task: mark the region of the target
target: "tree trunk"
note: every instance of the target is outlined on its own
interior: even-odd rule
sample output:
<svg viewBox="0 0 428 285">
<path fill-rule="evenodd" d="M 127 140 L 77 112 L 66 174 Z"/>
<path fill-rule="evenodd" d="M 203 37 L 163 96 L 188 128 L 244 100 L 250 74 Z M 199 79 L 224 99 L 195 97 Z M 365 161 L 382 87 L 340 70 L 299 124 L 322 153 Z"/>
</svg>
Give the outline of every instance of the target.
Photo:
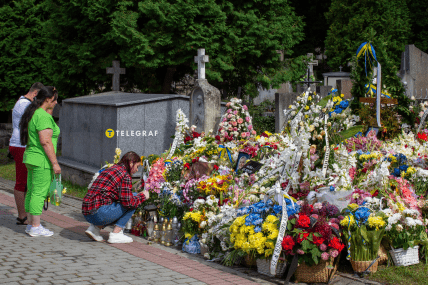
<svg viewBox="0 0 428 285">
<path fill-rule="evenodd" d="M 167 67 L 167 69 L 164 80 L 162 88 L 162 94 L 169 94 L 171 90 L 171 85 L 173 81 L 173 76 L 176 70 L 176 68 L 171 66 L 169 67 Z"/>
</svg>

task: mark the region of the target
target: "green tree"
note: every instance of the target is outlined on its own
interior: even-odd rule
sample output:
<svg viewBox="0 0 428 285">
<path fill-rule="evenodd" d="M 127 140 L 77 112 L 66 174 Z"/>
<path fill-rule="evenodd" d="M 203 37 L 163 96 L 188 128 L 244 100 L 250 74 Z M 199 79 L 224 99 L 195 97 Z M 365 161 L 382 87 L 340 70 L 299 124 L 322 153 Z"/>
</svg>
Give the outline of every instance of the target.
<svg viewBox="0 0 428 285">
<path fill-rule="evenodd" d="M 41 82 L 45 84 L 50 84 L 46 71 L 46 60 L 43 53 L 43 49 L 45 41 L 40 27 L 45 15 L 41 9 L 41 1 L 31 0 L 17 0 L 13 1 L 1 1 L 0 12 L 0 111 L 8 111 L 12 109 L 20 95 L 25 95 L 34 82 Z"/>
<path fill-rule="evenodd" d="M 426 53 L 428 53 L 428 1 L 424 0 L 407 0 L 407 5 L 409 9 L 410 13 L 411 33 L 410 41 L 406 44 L 415 44 L 416 47 L 420 49 Z"/>
<path fill-rule="evenodd" d="M 364 96 L 366 91 L 365 84 L 369 83 L 372 72 L 368 66 L 368 76 L 366 76 L 364 59 L 357 61 L 354 56 L 360 44 L 367 41 L 373 45 L 378 59 L 382 66 L 382 83 L 399 102 L 396 109 L 406 122 L 411 122 L 413 118 L 408 108 L 410 101 L 405 95 L 401 81 L 397 74 L 401 61 L 401 55 L 408 40 L 410 32 L 409 13 L 408 7 L 398 0 L 364 0 L 360 1 L 344 0 L 333 0 L 330 9 L 325 15 L 331 24 L 326 39 L 326 49 L 329 63 L 333 68 L 350 61 L 354 61 L 352 76 L 355 82 L 351 91 L 354 98 L 352 105 L 354 110 L 360 108 L 359 97 Z"/>
<path fill-rule="evenodd" d="M 249 83 L 267 88 L 289 80 L 294 76 L 298 68 L 284 70 L 284 64 L 279 61 L 277 50 L 289 50 L 302 39 L 302 21 L 288 4 L 288 0 L 216 1 L 177 0 L 173 1 L 161 0 L 155 2 L 147 0 L 143 1 L 125 1 L 119 2 L 117 11 L 112 14 L 110 38 L 122 47 L 118 53 L 125 64 L 158 71 L 152 78 L 162 93 L 169 93 L 172 80 L 177 80 L 186 73 L 192 73 L 197 65 L 192 62 L 198 48 L 205 48 L 210 60 L 206 68 L 207 78 L 212 84 L 229 93 L 236 93 L 238 86 L 245 86 Z M 300 66 L 298 60 L 285 61 L 291 68 Z"/>
</svg>

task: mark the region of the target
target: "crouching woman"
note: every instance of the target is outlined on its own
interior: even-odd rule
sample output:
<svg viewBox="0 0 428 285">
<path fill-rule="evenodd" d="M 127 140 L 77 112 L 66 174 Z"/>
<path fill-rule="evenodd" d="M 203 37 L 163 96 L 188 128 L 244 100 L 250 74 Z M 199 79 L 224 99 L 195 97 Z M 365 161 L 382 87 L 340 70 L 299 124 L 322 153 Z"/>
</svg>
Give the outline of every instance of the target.
<svg viewBox="0 0 428 285">
<path fill-rule="evenodd" d="M 91 186 L 84 198 L 82 206 L 82 212 L 87 221 L 91 224 L 85 232 L 87 236 L 96 241 L 103 241 L 103 237 L 100 234 L 100 229 L 108 225 L 116 225 L 110 234 L 107 242 L 112 243 L 129 243 L 133 241 L 132 238 L 123 234 L 123 230 L 127 222 L 132 216 L 139 205 L 149 198 L 149 193 L 145 191 L 138 194 L 132 192 L 132 174 L 136 173 L 141 162 L 141 158 L 136 153 L 131 151 L 125 154 L 118 163 L 100 173 Z"/>
</svg>

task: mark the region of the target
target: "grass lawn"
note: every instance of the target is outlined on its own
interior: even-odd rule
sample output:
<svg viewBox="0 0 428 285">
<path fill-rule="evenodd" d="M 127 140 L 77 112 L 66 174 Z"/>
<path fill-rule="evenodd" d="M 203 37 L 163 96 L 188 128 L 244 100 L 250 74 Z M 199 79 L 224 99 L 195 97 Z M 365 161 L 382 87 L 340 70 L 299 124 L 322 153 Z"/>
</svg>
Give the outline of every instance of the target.
<svg viewBox="0 0 428 285">
<path fill-rule="evenodd" d="M 15 162 L 7 157 L 8 148 L 0 149 L 0 177 L 9 180 L 14 181 L 16 180 L 15 169 Z M 83 198 L 87 192 L 87 187 L 83 187 L 78 185 L 72 184 L 70 181 L 62 180 L 63 185 L 67 190 L 67 195 L 74 196 L 74 197 Z M 60 156 L 60 152 L 58 152 L 58 156 Z"/>
<path fill-rule="evenodd" d="M 395 284 L 418 285 L 423 285 L 428 284 L 427 277 L 428 279 L 428 265 L 421 263 L 420 264 L 404 267 L 398 267 L 392 266 L 388 268 L 379 268 L 379 271 L 367 277 L 367 278 L 381 283 L 390 285 Z"/>
</svg>

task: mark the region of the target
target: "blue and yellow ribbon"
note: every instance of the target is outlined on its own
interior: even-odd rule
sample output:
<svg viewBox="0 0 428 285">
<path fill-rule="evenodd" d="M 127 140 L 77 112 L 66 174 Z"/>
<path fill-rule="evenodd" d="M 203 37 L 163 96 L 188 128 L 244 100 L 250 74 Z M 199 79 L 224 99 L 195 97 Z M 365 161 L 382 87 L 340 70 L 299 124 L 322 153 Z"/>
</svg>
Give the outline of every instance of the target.
<svg viewBox="0 0 428 285">
<path fill-rule="evenodd" d="M 230 161 L 233 165 L 233 160 L 231 156 L 231 154 L 229 148 L 222 145 L 219 145 L 219 158 L 220 158 L 224 155 L 225 151 L 224 151 L 225 149 L 227 153 Z"/>
<path fill-rule="evenodd" d="M 364 56 L 365 62 L 365 67 L 366 77 L 367 75 L 367 58 L 371 69 L 372 65 L 372 60 L 377 62 L 376 53 L 373 46 L 369 42 L 365 42 L 361 44 L 357 50 L 356 54 L 357 58 L 361 58 L 359 57 Z"/>
<path fill-rule="evenodd" d="M 377 93 L 377 87 L 375 85 L 371 84 L 366 84 L 365 87 L 366 89 L 367 87 L 366 94 L 368 94 L 372 97 L 374 97 Z M 380 94 L 388 98 L 392 98 L 390 96 L 391 94 L 385 90 Z"/>
</svg>

